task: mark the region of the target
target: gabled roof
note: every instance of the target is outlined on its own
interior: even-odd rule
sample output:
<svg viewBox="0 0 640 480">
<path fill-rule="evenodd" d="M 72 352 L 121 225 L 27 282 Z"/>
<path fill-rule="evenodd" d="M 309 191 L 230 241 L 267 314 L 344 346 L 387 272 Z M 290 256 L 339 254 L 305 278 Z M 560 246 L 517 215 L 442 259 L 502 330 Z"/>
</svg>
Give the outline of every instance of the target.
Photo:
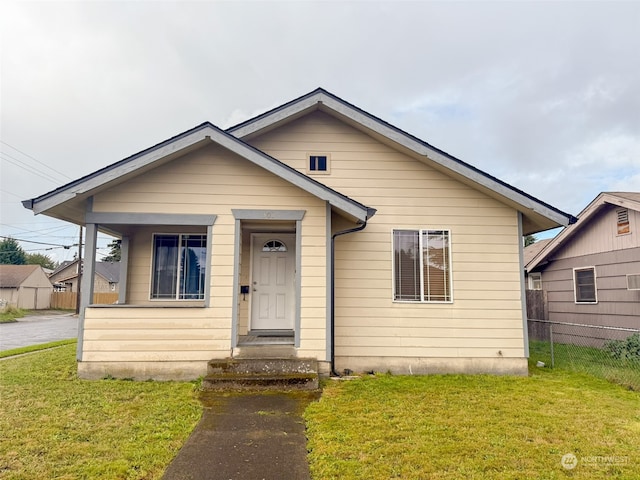
<svg viewBox="0 0 640 480">
<path fill-rule="evenodd" d="M 212 142 L 221 146 L 323 200 L 360 221 L 365 221 L 374 215 L 376 210 L 360 203 L 300 172 L 220 129 L 208 121 L 168 140 L 38 197 L 23 201 L 23 205 L 37 214 L 45 212 L 49 215 L 78 224 L 83 224 L 85 211 L 79 203 L 100 190 L 167 162 L 177 156 L 196 149 Z"/>
<path fill-rule="evenodd" d="M 96 274 L 101 276 L 110 283 L 119 283 L 120 269 L 120 262 L 95 262 Z"/>
<path fill-rule="evenodd" d="M 522 213 L 524 217 L 523 228 L 525 235 L 560 226 L 565 226 L 575 222 L 576 218 L 522 191 L 396 127 L 321 88 L 311 92 L 281 106 L 227 129 L 229 133 L 239 138 L 249 139 L 285 124 L 315 110 L 319 110 L 338 118 L 354 127 L 427 163 L 439 170 L 511 206 Z"/>
<path fill-rule="evenodd" d="M 69 266 L 75 263 L 77 263 L 77 260 L 69 261 L 68 260 L 60 263 L 54 270 L 54 271 L 49 274 L 49 276 L 52 276 L 57 274 L 68 267 Z"/>
<path fill-rule="evenodd" d="M 78 224 L 83 224 L 86 211 L 84 203 L 91 195 L 165 163 L 179 156 L 213 142 L 233 152 L 315 196 L 328 202 L 336 208 L 360 221 L 365 221 L 375 214 L 375 210 L 358 202 L 281 162 L 245 142 L 254 136 L 278 127 L 315 110 L 321 110 L 419 160 L 521 212 L 523 216 L 523 235 L 574 223 L 574 217 L 446 153 L 322 89 L 320 88 L 283 105 L 224 131 L 207 122 L 161 143 L 41 196 L 23 202 L 24 206 L 37 214 L 42 213 Z"/>
<path fill-rule="evenodd" d="M 118 283 L 120 274 L 120 262 L 95 262 L 95 274 L 101 276 L 110 283 Z M 71 261 L 65 261 L 60 264 L 49 277 L 56 275 L 69 267 L 78 263 L 78 259 Z M 74 270 L 71 274 L 66 277 L 58 280 L 61 281 L 78 277 L 78 273 Z"/>
<path fill-rule="evenodd" d="M 531 271 L 540 265 L 545 263 L 551 254 L 557 251 L 568 242 L 586 226 L 587 226 L 597 213 L 609 206 L 616 206 L 631 209 L 640 212 L 640 192 L 602 192 L 578 215 L 577 222 L 564 229 L 536 255 L 528 262 L 525 261 L 525 270 Z"/>
<path fill-rule="evenodd" d="M 0 287 L 5 288 L 15 288 L 20 287 L 25 280 L 34 272 L 42 266 L 38 265 L 4 265 L 0 265 Z"/>
<path fill-rule="evenodd" d="M 542 249 L 544 249 L 553 239 L 541 239 L 530 245 L 524 248 L 523 253 L 523 261 L 526 266 Z"/>
</svg>

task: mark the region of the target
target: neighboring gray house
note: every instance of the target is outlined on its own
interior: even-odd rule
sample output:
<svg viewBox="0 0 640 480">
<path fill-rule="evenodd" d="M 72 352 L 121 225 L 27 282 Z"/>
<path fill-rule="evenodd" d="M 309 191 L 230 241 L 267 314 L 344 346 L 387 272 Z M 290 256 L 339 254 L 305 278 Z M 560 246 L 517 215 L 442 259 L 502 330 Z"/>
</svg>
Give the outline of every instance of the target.
<svg viewBox="0 0 640 480">
<path fill-rule="evenodd" d="M 523 251 L 524 263 L 525 266 L 535 258 L 553 239 L 541 239 L 532 244 L 525 247 Z M 537 272 L 531 273 L 525 272 L 525 276 L 526 282 L 524 287 L 528 290 L 542 290 L 541 273 Z"/>
<path fill-rule="evenodd" d="M 120 269 L 120 262 L 96 262 L 95 267 L 94 293 L 119 293 Z M 78 281 L 78 260 L 62 262 L 55 271 L 49 277 L 54 286 L 56 291 L 61 291 L 76 292 Z"/>
<path fill-rule="evenodd" d="M 40 265 L 0 265 L 0 303 L 3 305 L 7 304 L 18 308 L 29 309 L 46 309 L 50 307 L 50 299 L 53 288 L 43 269 Z"/>
<path fill-rule="evenodd" d="M 533 277 L 540 276 L 542 289 L 547 292 L 548 321 L 631 328 L 640 329 L 640 192 L 606 192 L 600 194 L 579 214 L 577 223 L 566 228 L 524 265 L 531 283 Z"/>
</svg>

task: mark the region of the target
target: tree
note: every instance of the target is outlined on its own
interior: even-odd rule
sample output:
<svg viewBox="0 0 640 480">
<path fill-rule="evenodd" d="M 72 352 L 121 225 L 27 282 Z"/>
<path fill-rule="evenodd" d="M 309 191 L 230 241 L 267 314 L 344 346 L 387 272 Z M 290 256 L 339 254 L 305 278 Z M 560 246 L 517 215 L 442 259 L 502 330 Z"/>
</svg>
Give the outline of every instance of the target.
<svg viewBox="0 0 640 480">
<path fill-rule="evenodd" d="M 0 264 L 4 264 L 23 265 L 27 263 L 26 258 L 26 254 L 17 241 L 10 237 L 8 237 L 1 241 L 0 242 Z"/>
<path fill-rule="evenodd" d="M 524 246 L 526 247 L 531 245 L 537 241 L 536 237 L 533 235 L 526 235 L 524 238 Z"/>
<path fill-rule="evenodd" d="M 49 269 L 55 269 L 57 265 L 49 256 L 44 254 L 38 253 L 31 254 L 26 254 L 26 263 L 30 265 L 40 265 L 44 268 Z"/>
<path fill-rule="evenodd" d="M 110 249 L 110 253 L 101 260 L 104 262 L 120 262 L 121 258 L 121 240 L 115 239 L 107 245 Z"/>
</svg>

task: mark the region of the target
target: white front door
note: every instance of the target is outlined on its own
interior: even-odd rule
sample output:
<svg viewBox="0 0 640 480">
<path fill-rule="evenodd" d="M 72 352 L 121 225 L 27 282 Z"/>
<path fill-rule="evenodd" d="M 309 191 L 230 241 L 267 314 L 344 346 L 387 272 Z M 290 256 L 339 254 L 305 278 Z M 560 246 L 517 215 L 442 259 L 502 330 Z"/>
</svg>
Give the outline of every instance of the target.
<svg viewBox="0 0 640 480">
<path fill-rule="evenodd" d="M 274 234 L 252 234 L 251 326 L 250 330 L 293 330 L 294 326 L 295 298 L 294 280 L 295 276 L 295 234 Z"/>
</svg>

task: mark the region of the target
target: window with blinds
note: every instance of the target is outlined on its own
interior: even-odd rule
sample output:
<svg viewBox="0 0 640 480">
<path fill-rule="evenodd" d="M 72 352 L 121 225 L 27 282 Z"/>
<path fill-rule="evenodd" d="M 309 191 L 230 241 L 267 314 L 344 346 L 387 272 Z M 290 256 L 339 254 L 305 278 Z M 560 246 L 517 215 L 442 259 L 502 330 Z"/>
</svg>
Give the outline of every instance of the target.
<svg viewBox="0 0 640 480">
<path fill-rule="evenodd" d="M 595 267 L 588 267 L 584 268 L 580 268 L 574 269 L 574 285 L 575 303 L 597 303 L 597 297 L 596 278 Z"/>
<path fill-rule="evenodd" d="M 412 302 L 452 302 L 450 232 L 447 230 L 393 230 L 394 284 L 394 300 Z"/>
</svg>

